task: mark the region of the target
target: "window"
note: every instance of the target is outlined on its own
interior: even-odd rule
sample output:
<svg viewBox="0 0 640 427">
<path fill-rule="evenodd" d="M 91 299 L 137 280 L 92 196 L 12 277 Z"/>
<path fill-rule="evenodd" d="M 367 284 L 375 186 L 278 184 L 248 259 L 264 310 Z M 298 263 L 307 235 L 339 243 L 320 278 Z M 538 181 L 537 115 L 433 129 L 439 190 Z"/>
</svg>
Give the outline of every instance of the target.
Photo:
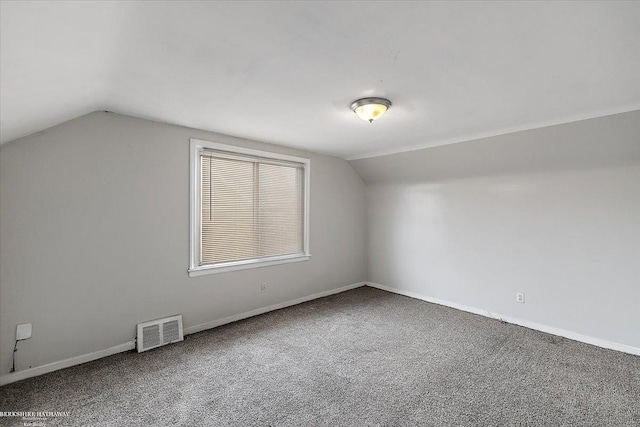
<svg viewBox="0 0 640 427">
<path fill-rule="evenodd" d="M 311 162 L 307 159 L 191 139 L 191 233 L 190 276 L 305 260 L 309 260 L 308 237 L 309 170 Z"/>
</svg>

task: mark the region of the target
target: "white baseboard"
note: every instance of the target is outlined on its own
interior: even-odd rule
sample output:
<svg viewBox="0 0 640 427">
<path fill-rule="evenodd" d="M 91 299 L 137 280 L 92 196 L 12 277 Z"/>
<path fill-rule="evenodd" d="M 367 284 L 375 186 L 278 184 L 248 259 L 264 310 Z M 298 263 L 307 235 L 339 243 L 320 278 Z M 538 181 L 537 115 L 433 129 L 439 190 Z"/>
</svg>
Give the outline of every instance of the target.
<svg viewBox="0 0 640 427">
<path fill-rule="evenodd" d="M 223 318 L 201 324 L 188 327 L 184 330 L 185 334 L 191 334 L 223 325 L 276 310 L 299 304 L 305 302 L 353 289 L 360 287 L 365 286 L 367 282 L 361 282 L 331 290 L 322 292 L 299 298 L 276 304 L 254 310 Z"/>
<path fill-rule="evenodd" d="M 431 297 L 418 293 L 404 290 L 370 282 L 361 282 L 339 288 L 314 294 L 216 320 L 209 322 L 185 328 L 185 335 L 191 334 L 265 313 L 360 287 L 365 285 L 398 294 L 453 308 L 525 327 L 582 342 L 600 347 L 619 351 L 635 355 L 640 355 L 640 348 L 588 336 L 566 330 L 508 316 L 502 315 L 473 307 Z M 0 386 L 32 377 L 55 371 L 134 349 L 135 341 L 131 341 L 106 349 L 87 354 L 0 376 Z"/>
<path fill-rule="evenodd" d="M 14 382 L 48 373 L 69 367 L 92 361 L 98 359 L 134 349 L 136 344 L 133 340 L 104 350 L 103 350 L 74 357 L 23 370 L 7 374 L 0 377 L 0 386 Z"/>
<path fill-rule="evenodd" d="M 0 386 L 59 370 L 123 352 L 135 349 L 135 341 L 130 341 L 125 343 L 103 350 L 62 360 L 0 376 Z M 334 289 L 291 300 L 235 315 L 197 325 L 186 327 L 184 331 L 185 335 L 191 334 L 265 313 L 342 292 L 360 287 L 365 286 L 365 281 Z"/>
<path fill-rule="evenodd" d="M 370 282 L 366 282 L 367 286 L 410 297 L 468 312 L 514 324 L 528 328 L 582 342 L 604 348 L 618 351 L 635 355 L 640 355 L 640 348 L 584 335 L 575 332 L 541 324 L 534 322 L 513 317 L 499 314 L 477 308 L 440 299 L 414 292 Z"/>
</svg>

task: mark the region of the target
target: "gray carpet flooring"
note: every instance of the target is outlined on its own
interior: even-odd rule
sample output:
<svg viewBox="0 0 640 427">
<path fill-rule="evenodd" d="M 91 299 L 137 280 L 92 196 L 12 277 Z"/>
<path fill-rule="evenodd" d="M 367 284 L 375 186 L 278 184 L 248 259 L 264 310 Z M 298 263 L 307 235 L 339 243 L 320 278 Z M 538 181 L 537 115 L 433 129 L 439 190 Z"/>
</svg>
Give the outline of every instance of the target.
<svg viewBox="0 0 640 427">
<path fill-rule="evenodd" d="M 510 426 L 640 426 L 640 357 L 608 350 L 367 287 L 363 287 L 188 336 L 184 342 L 140 354 L 127 352 L 0 388 L 0 411 L 70 411 L 70 417 L 48 419 L 45 425 L 112 426 Z M 0 422 L 23 426 L 22 419 L 0 418 Z"/>
</svg>

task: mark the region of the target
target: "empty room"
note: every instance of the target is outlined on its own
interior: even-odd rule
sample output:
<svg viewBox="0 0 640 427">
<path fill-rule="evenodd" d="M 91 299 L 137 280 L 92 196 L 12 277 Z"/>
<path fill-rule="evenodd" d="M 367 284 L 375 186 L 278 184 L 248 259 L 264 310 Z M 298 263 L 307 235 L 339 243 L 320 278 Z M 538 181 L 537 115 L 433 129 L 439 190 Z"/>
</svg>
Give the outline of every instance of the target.
<svg viewBox="0 0 640 427">
<path fill-rule="evenodd" d="M 0 9 L 0 426 L 636 426 L 640 425 L 640 1 L 3 1 Z"/>
</svg>

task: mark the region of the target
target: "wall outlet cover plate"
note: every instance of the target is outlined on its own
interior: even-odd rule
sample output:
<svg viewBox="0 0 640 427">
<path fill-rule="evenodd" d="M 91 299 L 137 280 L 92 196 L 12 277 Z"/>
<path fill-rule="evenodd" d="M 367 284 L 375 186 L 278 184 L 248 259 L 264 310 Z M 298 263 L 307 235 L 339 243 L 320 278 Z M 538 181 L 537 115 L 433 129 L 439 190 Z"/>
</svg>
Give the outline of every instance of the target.
<svg viewBox="0 0 640 427">
<path fill-rule="evenodd" d="M 32 335 L 32 325 L 31 323 L 28 323 L 24 324 L 19 324 L 17 325 L 16 336 L 16 340 L 22 340 L 30 338 Z"/>
</svg>

